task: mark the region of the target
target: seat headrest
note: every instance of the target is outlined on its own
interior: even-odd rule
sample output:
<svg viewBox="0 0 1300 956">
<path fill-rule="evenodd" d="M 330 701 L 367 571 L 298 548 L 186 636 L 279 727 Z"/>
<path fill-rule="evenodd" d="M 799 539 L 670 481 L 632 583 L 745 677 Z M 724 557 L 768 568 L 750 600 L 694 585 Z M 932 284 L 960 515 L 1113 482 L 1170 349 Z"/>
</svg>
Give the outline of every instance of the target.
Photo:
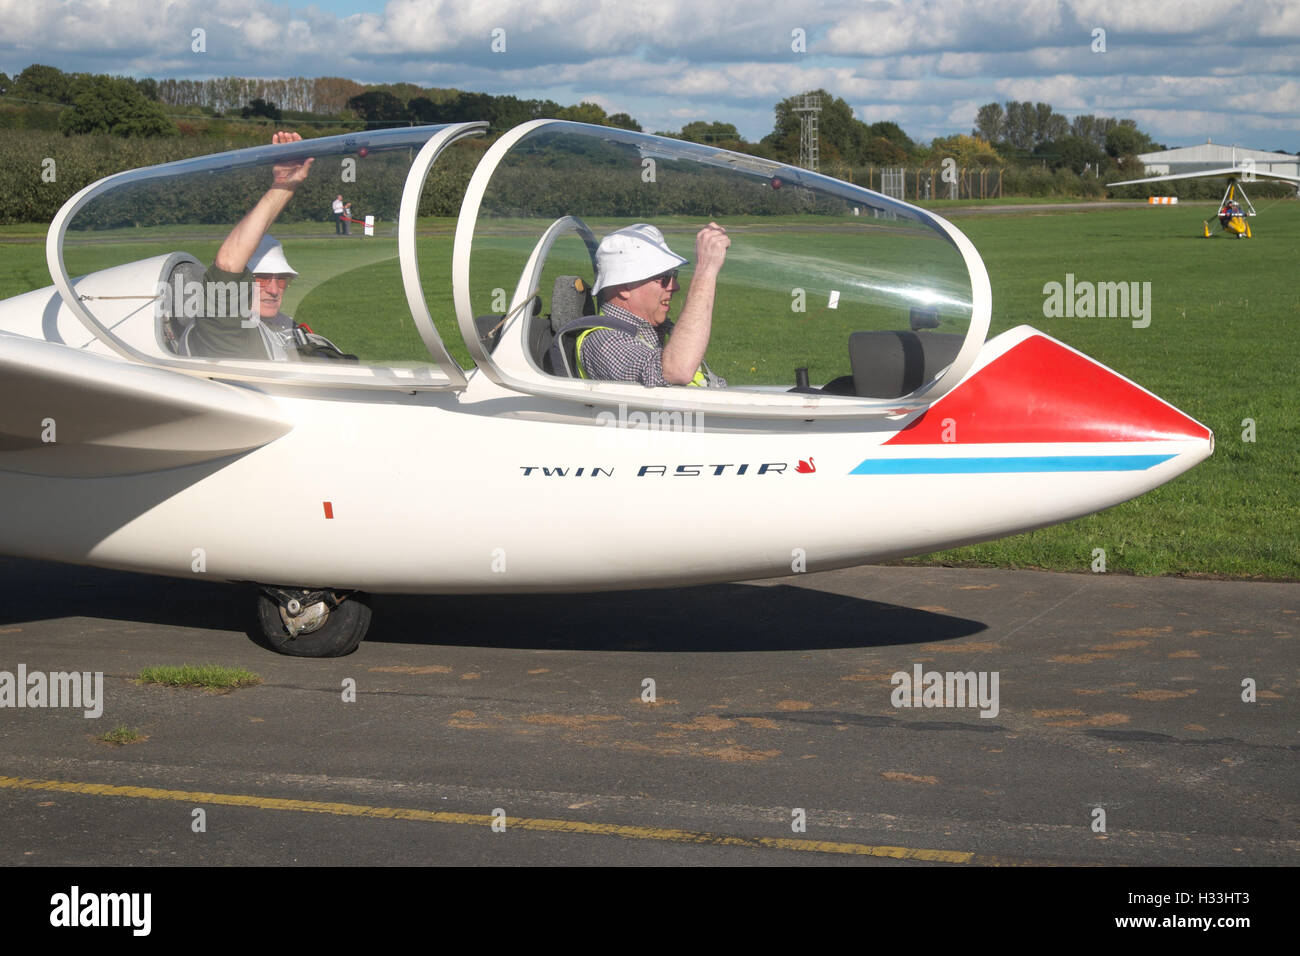
<svg viewBox="0 0 1300 956">
<path fill-rule="evenodd" d="M 570 275 L 556 276 L 551 299 L 551 329 L 553 334 L 572 321 L 581 317 L 596 314 L 590 286 L 581 277 Z"/>
</svg>

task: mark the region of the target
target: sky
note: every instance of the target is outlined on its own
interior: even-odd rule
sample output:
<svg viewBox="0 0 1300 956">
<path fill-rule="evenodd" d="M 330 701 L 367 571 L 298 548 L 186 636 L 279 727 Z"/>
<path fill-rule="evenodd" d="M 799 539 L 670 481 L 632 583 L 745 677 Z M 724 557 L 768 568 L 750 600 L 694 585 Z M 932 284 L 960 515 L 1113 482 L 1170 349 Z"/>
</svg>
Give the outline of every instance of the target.
<svg viewBox="0 0 1300 956">
<path fill-rule="evenodd" d="M 776 101 L 819 86 L 844 99 L 866 123 L 892 119 L 917 141 L 971 131 L 977 107 L 992 101 L 1041 100 L 1069 117 L 1083 113 L 1134 118 L 1156 141 L 1174 146 L 1213 142 L 1300 152 L 1300 0 L 914 0 L 793 0 L 779 3 L 700 0 L 322 0 L 307 4 L 271 0 L 0 0 L 0 69 L 11 76 L 37 61 L 71 71 L 198 79 L 215 76 L 345 76 L 361 82 L 400 82 L 557 100 L 561 105 L 593 100 L 609 112 L 628 112 L 648 130 L 677 130 L 692 120 L 732 122 L 748 140 L 771 132 Z M 194 30 L 204 30 L 204 51 L 194 51 Z"/>
</svg>

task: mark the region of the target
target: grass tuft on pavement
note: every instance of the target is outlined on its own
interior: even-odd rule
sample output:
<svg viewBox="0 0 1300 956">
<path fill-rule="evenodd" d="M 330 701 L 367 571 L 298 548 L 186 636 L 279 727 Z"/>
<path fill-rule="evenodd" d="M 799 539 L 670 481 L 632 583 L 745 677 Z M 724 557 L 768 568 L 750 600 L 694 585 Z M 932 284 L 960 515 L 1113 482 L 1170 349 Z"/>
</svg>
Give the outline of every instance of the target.
<svg viewBox="0 0 1300 956">
<path fill-rule="evenodd" d="M 186 664 L 179 666 L 162 666 L 146 668 L 140 672 L 139 681 L 144 684 L 159 684 L 176 687 L 194 687 L 226 690 L 252 686 L 262 683 L 262 677 L 245 669 L 225 667 L 213 664 L 203 664 L 197 665 Z"/>
</svg>

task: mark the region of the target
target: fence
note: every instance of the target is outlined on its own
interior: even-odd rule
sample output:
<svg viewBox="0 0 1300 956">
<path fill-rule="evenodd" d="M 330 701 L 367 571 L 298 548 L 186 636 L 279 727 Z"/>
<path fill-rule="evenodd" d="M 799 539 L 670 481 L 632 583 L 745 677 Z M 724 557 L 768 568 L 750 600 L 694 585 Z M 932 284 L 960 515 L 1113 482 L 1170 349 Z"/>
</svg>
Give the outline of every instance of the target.
<svg viewBox="0 0 1300 956">
<path fill-rule="evenodd" d="M 944 181 L 944 168 L 866 167 L 851 168 L 842 166 L 824 166 L 823 172 L 896 198 L 911 201 L 933 199 L 980 199 L 1003 198 L 1005 168 L 977 167 L 952 169 L 948 181 Z"/>
</svg>

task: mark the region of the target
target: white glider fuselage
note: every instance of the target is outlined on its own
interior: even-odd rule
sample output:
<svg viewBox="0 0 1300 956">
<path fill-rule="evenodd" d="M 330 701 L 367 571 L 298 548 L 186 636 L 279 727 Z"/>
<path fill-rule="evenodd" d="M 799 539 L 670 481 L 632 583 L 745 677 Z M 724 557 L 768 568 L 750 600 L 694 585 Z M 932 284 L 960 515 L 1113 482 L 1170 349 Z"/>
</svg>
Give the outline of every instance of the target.
<svg viewBox="0 0 1300 956">
<path fill-rule="evenodd" d="M 450 360 L 424 305 L 415 250 L 415 224 L 425 178 L 440 149 L 467 130 L 439 128 L 415 159 L 402 194 L 399 241 L 403 282 L 416 325 L 437 367 L 408 373 L 359 365 L 202 363 L 170 352 L 153 292 L 177 269 L 201 277 L 203 264 L 180 250 L 68 279 L 60 246 L 68 221 L 81 206 L 111 226 L 120 216 L 110 202 L 94 207 L 99 183 L 70 200 L 52 229 L 50 261 L 57 286 L 0 303 L 0 553 L 184 577 L 194 576 L 347 591 L 434 593 L 585 591 L 743 580 L 848 566 L 990 539 L 1082 516 L 1142 494 L 1188 469 L 1213 452 L 1211 431 L 1143 389 L 1060 342 L 1023 325 L 985 342 L 991 306 L 987 277 L 970 241 L 934 214 L 815 174 L 702 146 L 577 124 L 533 123 L 506 134 L 489 150 L 465 193 L 453 267 L 458 324 L 476 366 L 465 371 Z M 871 399 L 872 391 L 787 395 L 785 388 L 679 389 L 585 382 L 541 369 L 533 334 L 542 318 L 531 307 L 556 242 L 594 239 L 581 219 L 538 212 L 532 220 L 551 223 L 516 252 L 514 206 L 487 191 L 499 162 L 505 170 L 518 143 L 566 162 L 598 162 L 590 176 L 640 175 L 645 156 L 659 156 L 666 185 L 698 175 L 697 197 L 726 188 L 735 202 L 808 219 L 813 242 L 862 242 L 863 253 L 797 255 L 773 239 L 762 256 L 733 255 L 733 299 L 760 287 L 788 311 L 791 295 L 821 282 L 852 321 L 907 321 L 970 322 L 959 347 L 893 399 Z M 480 201 L 497 211 L 481 247 L 523 269 L 495 347 L 479 336 L 470 297 L 502 291 L 470 275 L 470 248 Z M 318 157 L 418 149 L 417 130 L 376 134 L 371 146 L 343 136 L 320 141 Z M 953 257 L 929 286 L 909 285 L 912 265 L 931 253 Z M 506 177 L 524 200 L 545 208 L 549 193 L 524 176 Z M 761 228 L 747 239 L 751 251 L 765 241 Z M 583 147 L 564 154 L 565 136 Z M 183 182 L 166 195 L 186 198 Z"/>
<path fill-rule="evenodd" d="M 256 448 L 166 470 L 98 477 L 0 472 L 0 499 L 8 503 L 0 549 L 10 554 L 181 576 L 199 573 L 232 580 L 291 581 L 307 586 L 420 593 L 628 588 L 746 579 L 852 565 L 993 538 L 1074 518 L 1130 499 L 1170 479 L 1211 454 L 1210 432 L 1108 370 L 1025 326 L 991 341 L 966 380 L 927 411 L 878 422 L 744 421 L 650 409 L 610 410 L 516 395 L 473 372 L 466 390 L 383 396 L 355 390 L 266 392 L 235 384 L 222 387 L 270 402 L 287 431 Z M 1032 427 L 1062 383 L 1049 365 L 1034 390 L 1000 367 L 1029 349 L 1044 352 L 1071 371 L 1109 384 L 1085 427 L 1070 435 L 1069 409 L 1057 405 L 1055 434 Z M 1002 407 L 985 406 L 983 420 L 963 403 L 971 390 L 1007 389 Z M 999 412 L 1024 419 L 1001 430 L 1020 435 L 980 431 Z M 938 432 L 933 441 L 899 442 L 922 427 Z"/>
</svg>

